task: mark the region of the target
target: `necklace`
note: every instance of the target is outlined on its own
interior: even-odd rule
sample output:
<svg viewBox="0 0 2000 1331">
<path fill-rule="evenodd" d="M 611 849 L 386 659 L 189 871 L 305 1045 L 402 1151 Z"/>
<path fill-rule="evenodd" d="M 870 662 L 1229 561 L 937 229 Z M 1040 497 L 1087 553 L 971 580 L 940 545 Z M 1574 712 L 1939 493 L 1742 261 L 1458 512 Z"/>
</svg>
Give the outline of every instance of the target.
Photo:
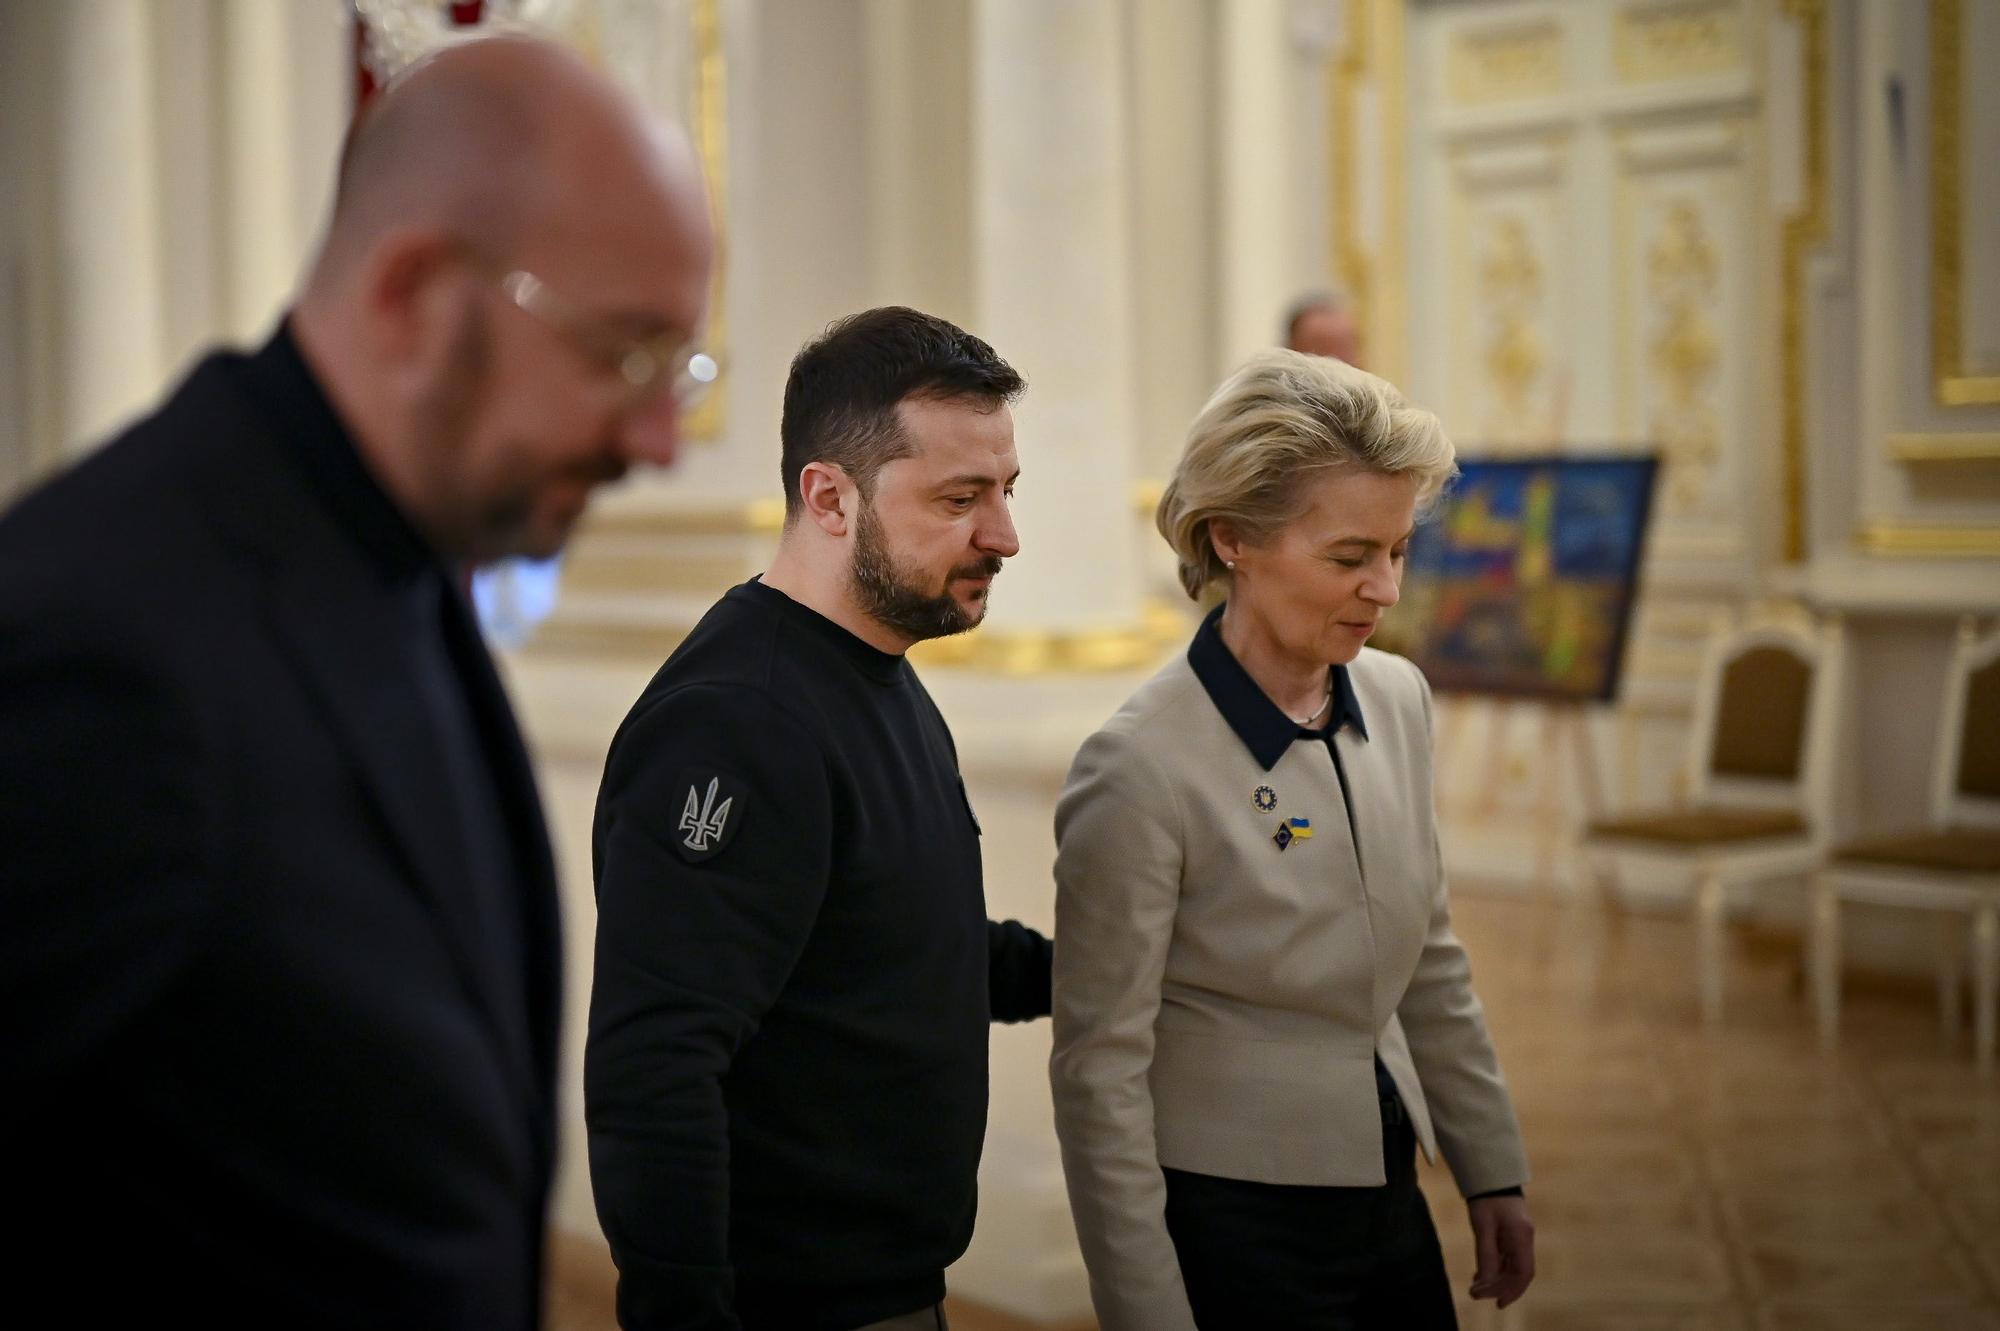
<svg viewBox="0 0 2000 1331">
<path fill-rule="evenodd" d="M 1303 717 L 1295 717 L 1287 713 L 1289 719 L 1301 726 L 1308 726 L 1325 711 L 1332 698 L 1333 690 L 1332 680 L 1329 678 L 1327 690 L 1319 705 L 1315 707 L 1311 713 Z"/>
</svg>

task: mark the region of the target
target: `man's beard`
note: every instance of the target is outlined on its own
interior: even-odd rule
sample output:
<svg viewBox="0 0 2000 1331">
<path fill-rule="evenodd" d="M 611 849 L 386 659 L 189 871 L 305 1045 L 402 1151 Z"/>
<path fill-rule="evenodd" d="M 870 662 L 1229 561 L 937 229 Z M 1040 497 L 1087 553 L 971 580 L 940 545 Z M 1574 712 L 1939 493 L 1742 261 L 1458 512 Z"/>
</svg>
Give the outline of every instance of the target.
<svg viewBox="0 0 2000 1331">
<path fill-rule="evenodd" d="M 556 530 L 538 529 L 536 519 L 547 492 L 560 482 L 575 481 L 594 489 L 625 474 L 622 462 L 594 456 L 555 472 L 544 468 L 531 449 L 509 440 L 500 462 L 504 470 L 477 472 L 467 450 L 476 415 L 494 377 L 492 324 L 480 310 L 472 309 L 454 330 L 440 375 L 424 390 L 415 408 L 418 436 L 454 479 L 449 489 L 458 497 L 447 553 L 479 563 L 516 555 L 540 559 L 558 554 L 570 530 L 568 521 Z"/>
<path fill-rule="evenodd" d="M 490 502 L 473 492 L 469 476 L 468 439 L 491 372 L 491 328 L 481 311 L 470 308 L 454 329 L 440 373 L 422 389 L 413 408 L 413 433 L 431 466 L 448 482 L 438 484 L 438 493 L 450 496 L 450 506 L 434 516 L 442 522 L 439 530 L 428 533 L 444 555 L 481 563 L 507 553 L 506 536 L 511 534 L 512 515 L 489 512 Z"/>
<path fill-rule="evenodd" d="M 985 600 L 983 594 L 974 610 L 965 609 L 951 593 L 951 583 L 961 578 L 994 577 L 1001 569 L 1002 559 L 990 555 L 971 564 L 953 569 L 940 593 L 927 593 L 917 576 L 897 566 L 889 552 L 882 527 L 874 515 L 872 500 L 864 500 L 858 510 L 854 551 L 849 571 L 860 608 L 874 620 L 902 635 L 918 641 L 963 633 L 977 626 L 985 616 Z"/>
</svg>

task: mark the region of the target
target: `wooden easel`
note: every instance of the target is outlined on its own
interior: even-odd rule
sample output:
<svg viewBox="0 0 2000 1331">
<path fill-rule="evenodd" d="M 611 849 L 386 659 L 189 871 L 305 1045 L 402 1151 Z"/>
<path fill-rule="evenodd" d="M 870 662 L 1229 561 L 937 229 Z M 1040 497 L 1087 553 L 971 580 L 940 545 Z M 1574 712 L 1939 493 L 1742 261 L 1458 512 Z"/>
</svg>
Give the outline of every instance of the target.
<svg viewBox="0 0 2000 1331">
<path fill-rule="evenodd" d="M 1507 737 L 1523 709 L 1532 706 L 1541 708 L 1542 733 L 1539 758 L 1532 777 L 1536 845 L 1533 894 L 1538 901 L 1549 900 L 1560 863 L 1572 840 L 1572 822 L 1566 817 L 1563 758 L 1572 757 L 1582 823 L 1597 818 L 1603 809 L 1603 792 L 1596 752 L 1590 736 L 1590 704 L 1571 701 L 1530 702 L 1522 699 L 1496 698 L 1476 807 L 1479 819 L 1490 820 L 1497 811 L 1507 783 Z M 1441 778 L 1449 770 L 1465 726 L 1461 706 L 1452 708 L 1438 740 L 1437 770 Z"/>
</svg>

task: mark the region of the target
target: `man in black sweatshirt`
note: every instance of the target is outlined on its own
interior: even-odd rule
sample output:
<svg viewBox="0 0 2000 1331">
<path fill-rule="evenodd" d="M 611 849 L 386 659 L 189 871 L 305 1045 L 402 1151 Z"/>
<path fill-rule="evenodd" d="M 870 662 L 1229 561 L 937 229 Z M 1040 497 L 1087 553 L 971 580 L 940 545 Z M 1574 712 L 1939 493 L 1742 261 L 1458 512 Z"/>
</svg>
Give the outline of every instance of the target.
<svg viewBox="0 0 2000 1331">
<path fill-rule="evenodd" d="M 987 344 L 942 320 L 892 307 L 847 318 L 800 352 L 790 369 L 781 430 L 788 523 L 768 574 L 727 592 L 650 683 L 613 739 L 593 830 L 599 916 L 586 1065 L 590 1165 L 600 1217 L 619 1268 L 618 1316 L 628 1331 L 731 1328 L 801 1331 L 942 1327 L 943 1270 L 969 1243 L 987 1104 L 987 1025 L 1048 1013 L 1050 942 L 1026 927 L 986 919 L 978 833 L 947 726 L 904 656 L 911 644 L 978 625 L 993 578 L 1019 547 L 1008 509 L 1017 471 L 1010 406 L 1023 381 Z"/>
</svg>

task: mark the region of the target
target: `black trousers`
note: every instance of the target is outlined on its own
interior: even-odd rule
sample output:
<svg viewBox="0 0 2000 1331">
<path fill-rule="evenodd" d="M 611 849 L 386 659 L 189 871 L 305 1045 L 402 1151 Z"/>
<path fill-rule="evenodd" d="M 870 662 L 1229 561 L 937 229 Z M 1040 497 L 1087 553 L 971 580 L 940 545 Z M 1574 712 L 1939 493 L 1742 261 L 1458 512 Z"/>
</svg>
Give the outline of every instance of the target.
<svg viewBox="0 0 2000 1331">
<path fill-rule="evenodd" d="M 1385 1187 L 1268 1185 L 1165 1168 L 1166 1218 L 1197 1325 L 1203 1331 L 1454 1331 L 1457 1321 L 1436 1230 L 1416 1180 L 1414 1131 L 1399 1101 L 1384 1102 Z"/>
</svg>

